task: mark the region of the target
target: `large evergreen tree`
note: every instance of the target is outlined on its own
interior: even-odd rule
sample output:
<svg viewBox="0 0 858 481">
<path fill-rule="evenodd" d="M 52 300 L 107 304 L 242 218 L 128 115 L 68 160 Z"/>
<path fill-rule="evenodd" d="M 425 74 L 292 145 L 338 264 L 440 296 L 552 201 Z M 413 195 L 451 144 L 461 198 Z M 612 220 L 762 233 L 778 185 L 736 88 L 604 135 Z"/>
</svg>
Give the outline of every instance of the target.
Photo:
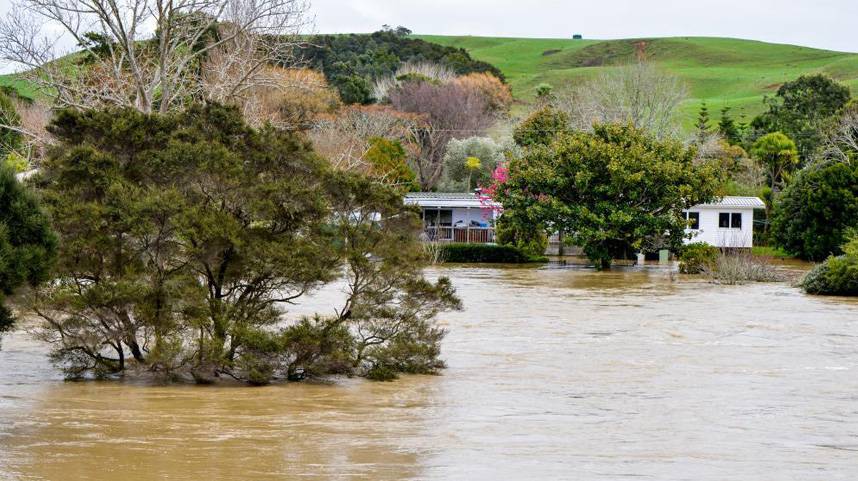
<svg viewBox="0 0 858 481">
<path fill-rule="evenodd" d="M 292 133 L 248 128 L 235 109 L 212 105 L 170 115 L 145 115 L 129 109 L 61 113 L 49 129 L 62 143 L 44 163 L 39 181 L 63 239 L 57 282 L 42 289 L 33 307 L 45 323 L 44 336 L 55 343 L 54 359 L 70 376 L 121 373 L 133 364 L 168 374 L 193 376 L 198 382 L 210 382 L 222 374 L 260 384 L 304 370 L 315 374 L 426 371 L 439 367 L 438 344 L 443 333 L 431 325 L 435 312 L 458 305 L 447 280 L 431 283 L 422 279 L 417 214 L 402 204 L 400 194 L 373 179 L 333 172 L 302 138 Z M 283 308 L 344 274 L 359 279 L 336 317 L 300 321 L 284 317 Z M 342 199 L 359 199 L 341 208 Z"/>
</svg>

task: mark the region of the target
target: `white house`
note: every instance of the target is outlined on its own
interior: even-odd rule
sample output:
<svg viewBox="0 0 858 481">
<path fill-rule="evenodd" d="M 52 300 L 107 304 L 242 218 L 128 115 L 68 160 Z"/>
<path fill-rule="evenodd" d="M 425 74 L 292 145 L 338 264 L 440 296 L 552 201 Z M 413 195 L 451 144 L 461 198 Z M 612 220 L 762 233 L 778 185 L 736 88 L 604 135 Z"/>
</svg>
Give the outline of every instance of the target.
<svg viewBox="0 0 858 481">
<path fill-rule="evenodd" d="M 474 193 L 440 193 L 421 192 L 405 194 L 405 204 L 420 206 L 426 236 L 429 240 L 452 242 L 490 243 L 494 242 L 494 222 L 498 215 L 501 205 L 495 202 L 481 199 Z"/>
<path fill-rule="evenodd" d="M 435 241 L 484 243 L 491 243 L 495 242 L 494 222 L 500 214 L 500 204 L 482 199 L 472 193 L 437 193 L 421 192 L 405 194 L 405 204 L 420 206 L 426 238 Z M 692 236 L 685 243 L 704 242 L 718 248 L 751 248 L 753 244 L 753 232 L 754 210 L 766 208 L 763 201 L 755 197 L 737 197 L 729 196 L 710 204 L 698 205 L 685 212 L 690 227 L 685 231 Z"/>
<path fill-rule="evenodd" d="M 756 197 L 745 197 L 727 196 L 717 202 L 695 206 L 684 213 L 690 225 L 686 233 L 691 234 L 691 238 L 686 240 L 686 244 L 698 242 L 703 242 L 715 247 L 724 248 L 753 248 L 753 226 L 755 209 L 765 209 L 764 201 Z"/>
</svg>

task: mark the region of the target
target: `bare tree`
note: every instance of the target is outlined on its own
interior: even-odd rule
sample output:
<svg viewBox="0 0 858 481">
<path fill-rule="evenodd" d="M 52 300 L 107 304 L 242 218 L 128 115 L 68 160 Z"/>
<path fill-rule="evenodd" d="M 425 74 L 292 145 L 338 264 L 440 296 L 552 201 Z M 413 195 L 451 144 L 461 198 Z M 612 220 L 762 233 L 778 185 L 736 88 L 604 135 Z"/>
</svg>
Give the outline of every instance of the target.
<svg viewBox="0 0 858 481">
<path fill-rule="evenodd" d="M 392 106 L 400 111 L 423 115 L 426 123 L 413 129 L 413 135 L 421 149 L 415 160 L 418 180 L 422 189 L 430 190 L 436 187 L 442 177 L 446 147 L 451 139 L 459 139 L 483 134 L 498 118 L 498 112 L 492 108 L 491 100 L 481 90 L 456 82 L 441 84 L 423 81 L 410 81 L 387 93 Z"/>
<path fill-rule="evenodd" d="M 13 96 L 10 100 L 11 112 L 0 108 L 0 130 L 5 130 L 15 132 L 20 140 L 12 144 L 0 140 L 0 151 L 14 155 L 21 162 L 23 167 L 34 165 L 41 156 L 50 136 L 46 129 L 47 124 L 50 118 L 50 110 L 42 104 Z"/>
<path fill-rule="evenodd" d="M 858 110 L 854 109 L 847 109 L 839 124 L 829 135 L 824 152 L 823 159 L 833 160 L 839 162 L 851 163 L 858 159 Z"/>
<path fill-rule="evenodd" d="M 349 106 L 334 114 L 327 116 L 318 121 L 310 133 L 315 149 L 330 161 L 334 167 L 341 170 L 365 172 L 368 168 L 364 159 L 372 138 L 383 138 L 400 142 L 411 158 L 420 153 L 412 132 L 425 126 L 421 116 L 400 112 L 386 106 Z"/>
<path fill-rule="evenodd" d="M 687 89 L 679 78 L 659 71 L 653 66 L 645 62 L 639 62 L 606 73 L 580 87 L 570 95 L 557 101 L 557 106 L 569 114 L 573 127 L 582 130 L 591 130 L 594 123 L 632 123 L 635 127 L 647 130 L 658 138 L 663 138 L 677 135 L 679 131 L 679 123 L 677 119 L 677 109 L 687 95 Z"/>
<path fill-rule="evenodd" d="M 57 106 L 88 107 L 99 105 L 117 105 L 133 107 L 143 112 L 167 111 L 195 99 L 213 97 L 222 100 L 238 94 L 250 86 L 265 81 L 264 66 L 288 62 L 298 36 L 309 24 L 306 0 L 126 0 L 17 0 L 7 17 L 0 21 L 0 58 L 24 69 L 22 75 L 37 86 L 43 95 L 52 96 Z M 69 39 L 80 49 L 72 55 L 56 47 Z M 206 72 L 207 65 L 218 68 L 218 73 Z M 47 32 L 60 30 L 54 36 Z"/>
</svg>

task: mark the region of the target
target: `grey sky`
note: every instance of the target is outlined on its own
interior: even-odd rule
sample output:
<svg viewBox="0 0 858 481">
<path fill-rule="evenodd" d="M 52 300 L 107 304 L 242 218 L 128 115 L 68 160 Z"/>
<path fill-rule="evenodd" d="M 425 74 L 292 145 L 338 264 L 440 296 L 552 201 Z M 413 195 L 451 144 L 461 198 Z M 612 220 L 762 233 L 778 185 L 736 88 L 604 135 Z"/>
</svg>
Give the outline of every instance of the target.
<svg viewBox="0 0 858 481">
<path fill-rule="evenodd" d="M 713 36 L 734 37 L 795 44 L 844 51 L 858 52 L 858 0 L 567 0 L 312 0 L 317 22 L 316 30 L 321 33 L 368 32 L 376 30 L 383 24 L 404 25 L 418 33 L 462 35 L 541 37 L 566 37 L 580 32 L 587 38 L 607 39 L 612 38 L 677 36 Z"/>
<path fill-rule="evenodd" d="M 407 26 L 418 33 L 433 34 L 538 37 L 568 37 L 575 33 L 598 39 L 674 36 L 713 36 L 734 37 L 802 45 L 843 51 L 858 52 L 858 0 L 567 0 L 310 0 L 316 20 L 316 33 L 370 32 L 377 30 L 384 24 Z M 0 0 L 0 15 L 9 11 L 11 0 Z"/>
</svg>

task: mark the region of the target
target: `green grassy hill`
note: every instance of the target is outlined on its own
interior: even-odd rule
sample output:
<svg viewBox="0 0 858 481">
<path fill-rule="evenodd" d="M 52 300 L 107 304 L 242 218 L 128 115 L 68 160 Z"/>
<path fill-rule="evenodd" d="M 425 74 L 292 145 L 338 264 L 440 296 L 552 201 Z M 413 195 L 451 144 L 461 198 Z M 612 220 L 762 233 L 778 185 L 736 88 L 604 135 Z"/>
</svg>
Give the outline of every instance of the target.
<svg viewBox="0 0 858 481">
<path fill-rule="evenodd" d="M 500 68 L 507 77 L 516 98 L 524 102 L 532 100 L 535 94 L 535 87 L 541 83 L 549 83 L 555 87 L 555 92 L 561 92 L 604 71 L 635 60 L 636 42 L 645 41 L 647 58 L 665 70 L 671 72 L 685 80 L 689 89 L 689 99 L 682 107 L 687 126 L 692 123 L 702 100 L 709 104 L 710 111 L 716 119 L 722 106 L 732 106 L 737 117 L 743 113 L 750 119 L 763 109 L 761 101 L 764 94 L 773 94 L 782 83 L 806 73 L 825 73 L 850 86 L 858 97 L 858 54 L 829 51 L 803 47 L 734 39 L 693 37 L 615 40 L 538 39 L 429 36 L 419 37 L 431 42 L 465 48 L 475 59 L 489 62 Z"/>
</svg>

